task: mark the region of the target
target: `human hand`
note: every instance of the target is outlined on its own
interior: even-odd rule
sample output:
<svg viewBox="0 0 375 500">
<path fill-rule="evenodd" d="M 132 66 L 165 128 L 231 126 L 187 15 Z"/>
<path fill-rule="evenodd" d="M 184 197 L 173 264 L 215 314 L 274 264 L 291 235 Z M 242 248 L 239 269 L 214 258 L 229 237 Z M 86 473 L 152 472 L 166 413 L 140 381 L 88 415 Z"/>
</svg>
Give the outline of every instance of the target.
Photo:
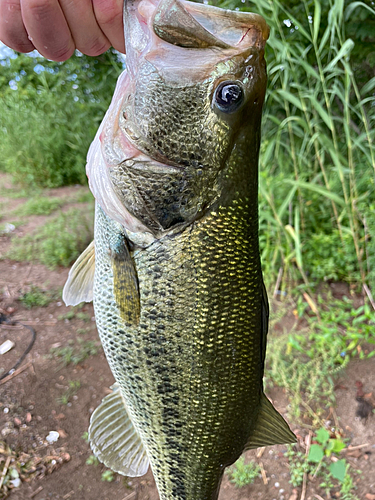
<svg viewBox="0 0 375 500">
<path fill-rule="evenodd" d="M 0 40 L 8 46 L 19 52 L 29 52 L 36 49 L 45 57 L 57 61 L 63 61 L 71 57 L 76 49 L 87 55 L 96 56 L 106 51 L 111 45 L 121 52 L 125 52 L 122 14 L 123 10 L 123 0 L 0 0 Z"/>
</svg>

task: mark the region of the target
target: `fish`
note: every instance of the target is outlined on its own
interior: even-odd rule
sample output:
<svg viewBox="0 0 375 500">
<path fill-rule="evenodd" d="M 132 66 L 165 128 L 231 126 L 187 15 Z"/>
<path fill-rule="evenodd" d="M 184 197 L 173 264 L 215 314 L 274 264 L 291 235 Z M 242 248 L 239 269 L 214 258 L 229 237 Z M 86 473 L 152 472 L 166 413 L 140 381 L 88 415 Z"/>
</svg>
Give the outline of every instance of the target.
<svg viewBox="0 0 375 500">
<path fill-rule="evenodd" d="M 100 461 L 113 470 L 127 476 L 141 476 L 151 467 L 161 500 L 216 500 L 225 468 L 235 462 L 244 451 L 262 446 L 295 442 L 295 435 L 262 391 L 269 314 L 267 296 L 263 282 L 258 241 L 258 164 L 261 118 L 267 80 L 264 48 L 270 30 L 261 15 L 224 9 L 183 0 L 126 0 L 124 7 L 126 69 L 119 77 L 113 99 L 87 155 L 87 171 L 90 188 L 96 199 L 94 240 L 72 267 L 62 295 L 67 306 L 93 300 L 97 327 L 115 382 L 112 393 L 106 396 L 90 418 L 89 436 L 91 448 Z"/>
</svg>

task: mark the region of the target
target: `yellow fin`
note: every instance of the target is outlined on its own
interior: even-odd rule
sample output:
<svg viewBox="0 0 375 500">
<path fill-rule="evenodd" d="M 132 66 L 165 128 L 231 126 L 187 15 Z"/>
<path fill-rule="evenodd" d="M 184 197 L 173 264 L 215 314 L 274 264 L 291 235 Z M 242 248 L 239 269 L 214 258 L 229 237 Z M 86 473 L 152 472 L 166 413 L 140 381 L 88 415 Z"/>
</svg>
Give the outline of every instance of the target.
<svg viewBox="0 0 375 500">
<path fill-rule="evenodd" d="M 121 317 L 127 325 L 138 325 L 140 320 L 140 297 L 139 293 L 138 280 L 133 260 L 128 247 L 128 241 L 123 234 L 121 238 L 111 249 L 112 266 L 114 281 L 114 291 L 116 302 L 120 310 Z"/>
<path fill-rule="evenodd" d="M 296 442 L 296 437 L 289 427 L 285 420 L 266 397 L 262 391 L 260 402 L 260 407 L 256 424 L 248 442 L 245 447 L 245 450 L 266 446 L 278 444 L 288 444 Z"/>
<path fill-rule="evenodd" d="M 90 420 L 89 435 L 90 445 L 95 456 L 108 467 L 121 474 L 132 477 L 141 476 L 147 472 L 149 465 L 149 460 L 138 433 L 134 427 L 128 415 L 123 397 L 118 384 L 112 386 L 113 392 L 104 398 L 99 406 L 93 413 Z"/>
<path fill-rule="evenodd" d="M 95 266 L 95 250 L 94 241 L 92 241 L 82 254 L 81 254 L 73 265 L 69 273 L 68 279 L 64 287 L 62 297 L 66 305 L 74 306 L 82 302 L 91 302 L 93 299 L 93 290 Z"/>
</svg>

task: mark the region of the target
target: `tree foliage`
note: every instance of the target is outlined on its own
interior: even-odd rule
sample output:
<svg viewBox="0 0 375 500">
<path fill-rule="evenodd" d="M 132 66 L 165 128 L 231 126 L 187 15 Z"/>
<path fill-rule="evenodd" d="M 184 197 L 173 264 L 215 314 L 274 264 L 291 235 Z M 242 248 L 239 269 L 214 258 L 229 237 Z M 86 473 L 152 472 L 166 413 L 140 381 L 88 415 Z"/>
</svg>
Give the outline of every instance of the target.
<svg viewBox="0 0 375 500">
<path fill-rule="evenodd" d="M 111 50 L 96 58 L 91 58 L 78 53 L 66 62 L 62 63 L 46 60 L 42 57 L 19 54 L 1 61 L 0 88 L 0 104 L 2 111 L 0 119 L 0 168 L 12 173 L 15 179 L 29 186 L 54 187 L 68 184 L 85 182 L 85 159 L 88 147 L 110 102 L 118 75 L 122 68 L 123 64 L 118 54 Z"/>
</svg>

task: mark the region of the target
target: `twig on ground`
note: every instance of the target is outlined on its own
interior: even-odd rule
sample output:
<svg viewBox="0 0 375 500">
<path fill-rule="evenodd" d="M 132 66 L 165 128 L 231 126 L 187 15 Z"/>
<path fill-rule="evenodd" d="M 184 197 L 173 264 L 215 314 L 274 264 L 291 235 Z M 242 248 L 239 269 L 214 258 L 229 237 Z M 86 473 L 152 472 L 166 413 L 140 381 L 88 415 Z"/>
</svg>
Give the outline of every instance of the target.
<svg viewBox="0 0 375 500">
<path fill-rule="evenodd" d="M 268 478 L 267 478 L 265 470 L 262 462 L 259 462 L 259 464 L 264 485 L 267 485 L 268 483 Z"/>
<path fill-rule="evenodd" d="M 53 321 L 26 321 L 20 320 L 20 322 L 24 325 L 35 325 L 48 326 L 52 326 L 56 325 L 58 321 L 57 320 Z"/>
<path fill-rule="evenodd" d="M 136 495 L 136 491 L 135 490 L 133 491 L 129 494 L 122 499 L 124 500 L 131 500 L 129 499 Z"/>
<path fill-rule="evenodd" d="M 7 382 L 18 375 L 31 366 L 32 366 L 32 362 L 30 361 L 25 365 L 14 372 L 0 381 L 0 385 L 1 385 Z"/>
<path fill-rule="evenodd" d="M 11 461 L 11 455 L 9 455 L 6 460 L 2 473 L 0 480 L 0 491 L 2 486 Z"/>
<path fill-rule="evenodd" d="M 307 471 L 305 471 L 303 477 L 303 482 L 301 495 L 300 500 L 304 500 L 305 499 L 307 484 Z M 312 431 L 309 431 L 306 442 L 306 449 L 305 456 L 308 457 L 310 449 L 312 437 L 313 435 Z"/>
<path fill-rule="evenodd" d="M 341 451 L 350 451 L 363 448 L 369 446 L 369 443 L 366 443 L 364 444 L 353 446 L 350 445 L 345 449 Z"/>
<path fill-rule="evenodd" d="M 260 447 L 262 448 L 259 448 L 256 454 L 257 459 L 258 458 L 261 458 L 265 450 L 265 447 Z"/>
<path fill-rule="evenodd" d="M 364 284 L 363 287 L 364 290 L 374 310 L 375 310 L 375 303 L 374 299 L 370 290 L 366 284 Z"/>
<path fill-rule="evenodd" d="M 278 292 L 282 277 L 283 273 L 283 267 L 280 267 L 279 270 L 276 283 L 274 288 L 273 297 L 274 298 L 276 298 Z"/>
<path fill-rule="evenodd" d="M 33 498 L 35 496 L 44 489 L 42 488 L 44 487 L 40 486 L 29 496 L 29 498 Z"/>
</svg>

